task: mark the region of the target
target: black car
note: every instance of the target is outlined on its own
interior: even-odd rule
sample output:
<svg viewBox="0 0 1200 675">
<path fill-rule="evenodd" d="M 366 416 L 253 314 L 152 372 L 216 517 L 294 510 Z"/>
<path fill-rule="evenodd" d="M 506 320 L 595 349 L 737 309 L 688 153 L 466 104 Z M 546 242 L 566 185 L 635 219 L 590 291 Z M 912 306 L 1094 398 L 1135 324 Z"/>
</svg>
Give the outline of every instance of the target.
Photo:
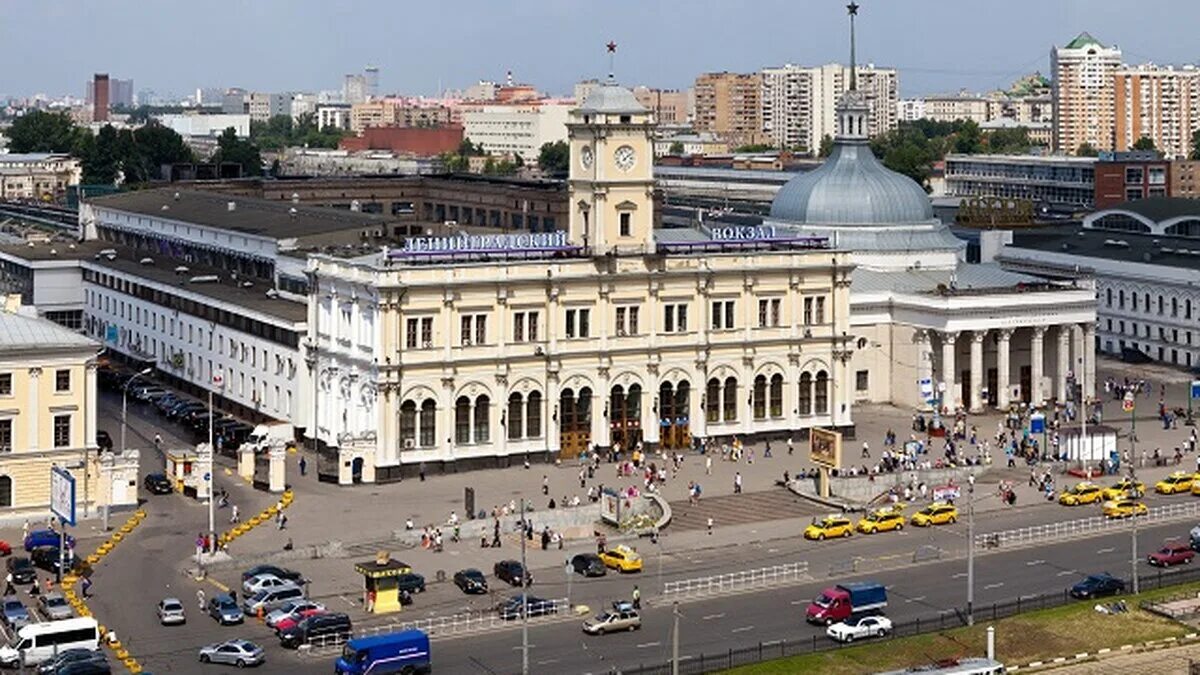
<svg viewBox="0 0 1200 675">
<path fill-rule="evenodd" d="M 1119 594 L 1125 590 L 1125 582 L 1107 573 L 1088 576 L 1070 588 L 1070 595 L 1075 598 L 1086 599 Z"/>
<path fill-rule="evenodd" d="M 530 596 L 516 595 L 501 603 L 497 608 L 500 618 L 507 620 L 521 619 L 523 604 L 527 604 L 527 616 L 534 617 L 557 613 L 557 605 L 552 601 Z"/>
<path fill-rule="evenodd" d="M 165 474 L 159 473 L 153 473 L 147 475 L 144 479 L 143 484 L 146 490 L 152 494 L 159 495 L 171 494 L 174 490 L 172 483 Z"/>
<path fill-rule="evenodd" d="M 488 587 L 485 575 L 479 569 L 469 568 L 455 572 L 453 580 L 455 585 L 463 592 L 467 594 L 487 594 Z"/>
<path fill-rule="evenodd" d="M 284 580 L 296 582 L 298 584 L 303 584 L 304 580 L 300 572 L 267 564 L 255 566 L 243 572 L 242 577 L 243 582 L 261 574 L 269 574 Z"/>
<path fill-rule="evenodd" d="M 91 662 L 108 666 L 107 658 L 103 652 L 80 648 L 71 648 L 60 652 L 49 660 L 42 663 L 38 668 L 39 675 L 52 674 L 63 672 L 77 672 L 72 670 L 65 670 L 71 664 L 83 662 Z M 110 672 L 104 670 L 98 672 Z"/>
<path fill-rule="evenodd" d="M 184 401 L 185 400 L 175 394 L 168 393 L 158 399 L 154 404 L 158 413 L 163 416 L 173 407 Z"/>
<path fill-rule="evenodd" d="M 204 405 L 198 402 L 192 401 L 183 401 L 170 408 L 165 415 L 169 419 L 178 419 L 191 412 L 205 409 Z"/>
<path fill-rule="evenodd" d="M 397 586 L 401 591 L 414 592 L 425 592 L 425 579 L 422 575 L 415 573 L 408 573 L 402 574 L 396 577 Z"/>
<path fill-rule="evenodd" d="M 110 666 L 107 661 L 78 661 L 66 664 L 54 671 L 56 675 L 110 675 L 112 671 Z"/>
<path fill-rule="evenodd" d="M 330 644 L 340 644 L 349 640 L 352 632 L 352 626 L 350 618 L 344 613 L 324 613 L 309 616 L 285 631 L 279 633 L 280 645 L 286 648 L 298 648 L 300 645 L 316 641 L 323 646 Z"/>
<path fill-rule="evenodd" d="M 6 563 L 8 573 L 12 575 L 14 583 L 24 584 L 33 583 L 36 579 L 36 569 L 30 559 L 22 556 L 9 558 Z"/>
<path fill-rule="evenodd" d="M 30 555 L 34 566 L 53 573 L 57 573 L 61 561 L 59 548 L 43 547 L 32 551 Z M 68 549 L 67 554 L 67 570 L 73 569 L 79 564 L 79 560 L 72 550 Z"/>
<path fill-rule="evenodd" d="M 583 553 L 575 556 L 571 559 L 571 564 L 573 571 L 586 577 L 594 577 L 605 576 L 606 572 L 606 567 L 598 555 L 591 553 Z"/>
<path fill-rule="evenodd" d="M 96 445 L 102 450 L 110 451 L 113 447 L 113 440 L 107 431 L 103 430 L 98 430 L 96 433 Z"/>
<path fill-rule="evenodd" d="M 494 569 L 494 573 L 497 578 L 513 586 L 521 586 L 522 582 L 526 586 L 530 586 L 533 582 L 532 576 L 527 572 L 519 561 L 513 560 L 504 560 L 495 564 Z"/>
</svg>

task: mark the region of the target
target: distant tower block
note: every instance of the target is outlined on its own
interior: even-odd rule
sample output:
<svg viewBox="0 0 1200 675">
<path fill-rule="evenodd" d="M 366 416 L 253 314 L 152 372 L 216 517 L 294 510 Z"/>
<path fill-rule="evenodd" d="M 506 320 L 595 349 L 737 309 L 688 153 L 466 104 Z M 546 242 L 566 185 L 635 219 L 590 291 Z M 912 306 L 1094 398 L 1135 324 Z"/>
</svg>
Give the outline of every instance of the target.
<svg viewBox="0 0 1200 675">
<path fill-rule="evenodd" d="M 373 99 L 378 97 L 379 93 L 379 69 L 377 66 L 367 65 L 364 71 L 366 81 L 367 97 Z"/>
</svg>

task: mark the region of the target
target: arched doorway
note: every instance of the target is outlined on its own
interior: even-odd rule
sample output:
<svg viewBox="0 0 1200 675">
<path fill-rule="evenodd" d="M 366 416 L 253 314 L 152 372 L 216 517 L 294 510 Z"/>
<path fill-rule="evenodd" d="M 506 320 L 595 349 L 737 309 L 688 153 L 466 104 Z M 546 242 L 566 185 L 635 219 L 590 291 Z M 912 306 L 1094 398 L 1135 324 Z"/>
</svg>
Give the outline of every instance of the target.
<svg viewBox="0 0 1200 675">
<path fill-rule="evenodd" d="M 353 459 L 351 467 L 352 471 L 352 482 L 355 484 L 361 483 L 363 471 L 364 461 L 362 457 L 357 457 Z"/>
<path fill-rule="evenodd" d="M 641 385 L 632 384 L 627 391 L 619 385 L 613 387 L 610 392 L 609 415 L 611 434 L 611 443 L 615 447 L 619 444 L 621 450 L 630 451 L 642 441 L 642 432 L 640 416 L 641 408 Z"/>
<path fill-rule="evenodd" d="M 11 476 L 0 476 L 0 507 L 9 507 L 13 506 L 13 484 Z"/>
<path fill-rule="evenodd" d="M 689 424 L 690 400 L 689 382 L 683 381 L 676 386 L 666 381 L 660 387 L 658 401 L 658 411 L 660 430 L 660 445 L 667 450 L 685 450 L 690 447 L 691 441 Z"/>
<path fill-rule="evenodd" d="M 591 441 L 591 390 L 585 386 L 576 394 L 572 389 L 566 388 L 561 393 L 557 411 L 560 422 L 560 456 L 564 458 L 575 458 L 587 450 Z"/>
</svg>

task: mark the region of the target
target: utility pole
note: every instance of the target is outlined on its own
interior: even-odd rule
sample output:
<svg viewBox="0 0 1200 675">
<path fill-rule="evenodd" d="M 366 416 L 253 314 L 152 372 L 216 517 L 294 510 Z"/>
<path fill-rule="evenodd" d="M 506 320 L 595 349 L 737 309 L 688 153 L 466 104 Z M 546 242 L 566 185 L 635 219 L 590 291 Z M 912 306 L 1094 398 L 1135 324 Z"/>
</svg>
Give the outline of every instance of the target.
<svg viewBox="0 0 1200 675">
<path fill-rule="evenodd" d="M 521 562 L 522 570 L 521 583 L 523 588 L 521 593 L 522 603 L 521 611 L 522 627 L 522 675 L 529 675 L 528 609 L 528 570 L 526 564 L 526 521 L 527 515 L 524 497 L 520 502 L 521 515 L 520 519 L 521 529 L 520 537 L 521 545 Z"/>
<path fill-rule="evenodd" d="M 1132 576 L 1133 594 L 1137 595 L 1140 591 L 1139 576 L 1139 565 L 1138 546 L 1137 539 L 1138 535 L 1137 520 L 1137 512 L 1136 506 L 1130 516 L 1132 523 L 1131 534 L 1131 562 Z M 1135 506 L 1139 502 L 1134 502 Z"/>
<path fill-rule="evenodd" d="M 679 630 L 680 624 L 679 622 L 680 614 L 677 600 L 673 604 L 673 620 L 672 643 L 672 656 L 671 675 L 679 675 Z"/>
<path fill-rule="evenodd" d="M 974 625 L 973 607 L 974 597 L 974 558 L 975 552 L 974 509 L 974 483 L 972 482 L 968 488 L 969 495 L 968 500 L 968 547 L 967 594 L 967 621 L 969 627 Z"/>
</svg>

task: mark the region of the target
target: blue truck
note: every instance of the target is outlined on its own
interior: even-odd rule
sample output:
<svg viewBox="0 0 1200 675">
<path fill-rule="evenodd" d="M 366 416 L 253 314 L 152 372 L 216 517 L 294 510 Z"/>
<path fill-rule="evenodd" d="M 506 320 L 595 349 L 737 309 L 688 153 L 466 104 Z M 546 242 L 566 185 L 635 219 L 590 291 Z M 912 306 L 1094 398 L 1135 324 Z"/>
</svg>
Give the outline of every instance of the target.
<svg viewBox="0 0 1200 675">
<path fill-rule="evenodd" d="M 388 675 L 392 674 L 413 675 L 431 673 L 431 655 L 428 635 L 419 630 L 412 629 L 392 633 L 350 640 L 344 647 L 343 653 L 335 662 L 335 675 Z"/>
</svg>

